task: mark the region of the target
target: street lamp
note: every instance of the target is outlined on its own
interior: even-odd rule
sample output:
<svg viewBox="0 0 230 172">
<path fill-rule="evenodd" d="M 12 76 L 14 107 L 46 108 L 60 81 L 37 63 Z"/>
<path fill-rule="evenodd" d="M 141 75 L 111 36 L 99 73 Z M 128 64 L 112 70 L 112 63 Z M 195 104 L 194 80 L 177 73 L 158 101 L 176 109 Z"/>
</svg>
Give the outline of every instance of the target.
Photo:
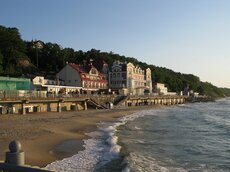
<svg viewBox="0 0 230 172">
<path fill-rule="evenodd" d="M 38 69 L 38 50 L 37 46 L 35 46 L 36 48 L 36 57 L 37 67 Z"/>
<path fill-rule="evenodd" d="M 43 48 L 43 42 L 41 41 L 36 41 L 36 40 L 32 42 L 33 46 L 34 49 L 35 47 L 36 51 L 36 59 L 37 69 L 39 65 L 38 58 L 38 50 Z"/>
</svg>

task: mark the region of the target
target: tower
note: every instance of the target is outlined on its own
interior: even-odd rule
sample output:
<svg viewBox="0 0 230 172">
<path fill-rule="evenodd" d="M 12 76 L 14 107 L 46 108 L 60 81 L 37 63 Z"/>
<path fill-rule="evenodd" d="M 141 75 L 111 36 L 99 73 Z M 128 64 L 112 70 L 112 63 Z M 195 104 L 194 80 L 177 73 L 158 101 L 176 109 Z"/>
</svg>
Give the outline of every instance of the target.
<svg viewBox="0 0 230 172">
<path fill-rule="evenodd" d="M 109 72 L 109 68 L 107 63 L 104 61 L 103 60 L 103 65 L 102 72 L 106 77 L 107 80 L 108 78 Z"/>
<path fill-rule="evenodd" d="M 152 69 L 148 68 L 146 70 L 146 86 L 149 90 L 149 93 L 152 93 L 152 83 L 151 70 Z"/>
</svg>

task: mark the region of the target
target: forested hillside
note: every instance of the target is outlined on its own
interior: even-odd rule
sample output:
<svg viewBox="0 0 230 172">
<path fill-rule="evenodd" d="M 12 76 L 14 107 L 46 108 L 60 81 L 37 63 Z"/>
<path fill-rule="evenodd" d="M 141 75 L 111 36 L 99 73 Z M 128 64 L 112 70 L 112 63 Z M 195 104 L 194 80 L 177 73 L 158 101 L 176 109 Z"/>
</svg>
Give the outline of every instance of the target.
<svg viewBox="0 0 230 172">
<path fill-rule="evenodd" d="M 218 88 L 210 83 L 200 81 L 199 77 L 195 76 L 191 74 L 185 74 L 173 71 L 162 67 L 158 67 L 154 65 L 150 65 L 142 62 L 132 57 L 127 57 L 111 52 L 101 52 L 100 50 L 92 49 L 84 53 L 82 50 L 75 50 L 72 48 L 63 48 L 59 45 L 55 43 L 43 43 L 42 46 L 38 47 L 35 40 L 26 41 L 22 40 L 19 32 L 17 28 L 7 28 L 3 26 L 0 26 L 0 75 L 9 76 L 30 76 L 39 74 L 48 75 L 54 74 L 64 67 L 66 63 L 84 63 L 84 61 L 89 61 L 91 58 L 94 62 L 94 64 L 98 69 L 102 69 L 103 62 L 107 62 L 110 66 L 116 59 L 123 62 L 131 62 L 139 66 L 144 69 L 148 67 L 152 70 L 152 78 L 154 82 L 158 82 L 165 83 L 171 92 L 172 91 L 178 92 L 184 89 L 188 85 L 193 90 L 199 92 L 199 93 L 216 97 L 230 96 L 230 89 L 224 88 Z"/>
</svg>

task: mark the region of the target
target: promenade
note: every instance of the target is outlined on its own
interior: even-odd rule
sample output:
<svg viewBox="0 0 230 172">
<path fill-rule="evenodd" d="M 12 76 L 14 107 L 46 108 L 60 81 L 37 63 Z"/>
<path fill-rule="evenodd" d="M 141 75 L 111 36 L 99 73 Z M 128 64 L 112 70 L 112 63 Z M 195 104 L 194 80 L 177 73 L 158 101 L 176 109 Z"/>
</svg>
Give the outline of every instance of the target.
<svg viewBox="0 0 230 172">
<path fill-rule="evenodd" d="M 0 99 L 0 114 L 25 114 L 39 112 L 51 112 L 74 111 L 78 111 L 92 109 L 102 109 L 119 108 L 139 106 L 143 106 L 150 105 L 148 106 L 157 105 L 169 105 L 182 104 L 186 102 L 187 98 L 186 96 L 155 96 L 151 95 L 135 96 L 127 95 L 129 96 L 113 95 L 80 95 L 74 96 L 52 96 L 36 97 L 32 96 L 16 97 L 18 96 L 12 97 L 5 97 Z"/>
</svg>

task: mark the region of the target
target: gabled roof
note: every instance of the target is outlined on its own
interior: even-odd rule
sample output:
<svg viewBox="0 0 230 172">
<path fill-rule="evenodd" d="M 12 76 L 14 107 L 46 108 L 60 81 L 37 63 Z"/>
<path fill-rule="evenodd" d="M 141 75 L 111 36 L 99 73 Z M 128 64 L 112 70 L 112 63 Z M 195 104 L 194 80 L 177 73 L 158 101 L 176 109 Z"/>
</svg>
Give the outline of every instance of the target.
<svg viewBox="0 0 230 172">
<path fill-rule="evenodd" d="M 93 66 L 89 65 L 83 66 L 78 64 L 70 63 L 68 65 L 80 73 L 89 73 L 92 68 L 96 68 Z M 98 71 L 98 75 L 100 76 L 104 76 L 104 74 L 103 74 L 97 70 Z"/>
<path fill-rule="evenodd" d="M 87 65 L 87 66 L 78 65 L 80 64 L 69 63 L 68 65 L 72 67 L 72 68 L 76 70 L 80 73 L 89 73 L 89 72 L 91 68 L 92 67 Z"/>
<path fill-rule="evenodd" d="M 115 66 L 119 66 L 120 67 L 122 71 L 127 71 L 127 63 L 125 62 L 115 61 L 111 67 L 112 68 L 117 67 Z"/>
</svg>

